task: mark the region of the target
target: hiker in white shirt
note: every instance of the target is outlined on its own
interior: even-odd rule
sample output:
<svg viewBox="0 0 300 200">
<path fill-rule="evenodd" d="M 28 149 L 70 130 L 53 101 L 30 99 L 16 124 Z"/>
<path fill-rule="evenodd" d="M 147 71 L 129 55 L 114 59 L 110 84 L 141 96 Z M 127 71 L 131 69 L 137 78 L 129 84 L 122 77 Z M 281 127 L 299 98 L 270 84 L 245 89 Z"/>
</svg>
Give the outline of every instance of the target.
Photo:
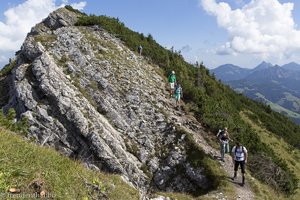
<svg viewBox="0 0 300 200">
<path fill-rule="evenodd" d="M 242 185 L 246 184 L 245 183 L 245 166 L 247 162 L 248 157 L 248 153 L 246 148 L 239 143 L 241 142 L 236 142 L 236 146 L 233 147 L 232 152 L 232 158 L 234 165 L 234 175 L 232 179 L 233 181 L 236 178 L 239 165 L 241 166 L 242 178 Z"/>
</svg>

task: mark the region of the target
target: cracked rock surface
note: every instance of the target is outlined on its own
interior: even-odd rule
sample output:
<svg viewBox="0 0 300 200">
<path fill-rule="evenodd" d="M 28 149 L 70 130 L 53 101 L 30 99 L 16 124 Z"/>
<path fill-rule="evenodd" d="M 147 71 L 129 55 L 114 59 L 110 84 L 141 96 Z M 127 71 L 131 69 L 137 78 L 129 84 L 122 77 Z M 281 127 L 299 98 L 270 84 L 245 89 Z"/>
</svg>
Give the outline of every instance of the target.
<svg viewBox="0 0 300 200">
<path fill-rule="evenodd" d="M 121 41 L 98 26 L 84 27 L 74 26 L 78 15 L 62 7 L 54 12 L 42 22 L 32 28 L 16 57 L 16 64 L 10 76 L 0 79 L 0 83 L 6 83 L 8 98 L 0 98 L 0 105 L 6 113 L 9 108 L 15 108 L 18 118 L 26 116 L 30 123 L 29 137 L 35 138 L 37 143 L 52 146 L 65 155 L 73 158 L 82 160 L 88 167 L 121 174 L 126 181 L 145 193 L 149 188 L 153 188 L 165 191 L 190 192 L 206 188 L 210 186 L 202 167 L 195 167 L 189 162 L 186 150 L 187 146 L 184 134 L 177 131 L 174 124 L 164 110 L 170 103 L 166 90 L 164 78 L 159 75 L 157 66 L 153 65 L 127 48 Z"/>
</svg>

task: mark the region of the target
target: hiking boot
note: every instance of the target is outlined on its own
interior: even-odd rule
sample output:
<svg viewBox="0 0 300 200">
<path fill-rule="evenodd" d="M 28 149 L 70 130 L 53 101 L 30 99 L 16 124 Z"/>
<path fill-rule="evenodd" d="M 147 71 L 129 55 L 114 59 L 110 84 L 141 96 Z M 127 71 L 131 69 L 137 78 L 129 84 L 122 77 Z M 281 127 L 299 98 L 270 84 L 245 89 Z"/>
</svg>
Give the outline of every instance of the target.
<svg viewBox="0 0 300 200">
<path fill-rule="evenodd" d="M 242 186 L 246 185 L 245 184 L 245 177 L 242 177 Z"/>
</svg>

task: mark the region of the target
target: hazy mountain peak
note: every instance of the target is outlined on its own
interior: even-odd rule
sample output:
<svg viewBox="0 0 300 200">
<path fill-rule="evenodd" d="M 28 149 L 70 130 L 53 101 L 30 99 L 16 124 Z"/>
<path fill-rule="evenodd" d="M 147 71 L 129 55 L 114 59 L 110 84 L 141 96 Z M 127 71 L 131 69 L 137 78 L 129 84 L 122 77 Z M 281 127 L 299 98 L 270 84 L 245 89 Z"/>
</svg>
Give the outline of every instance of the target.
<svg viewBox="0 0 300 200">
<path fill-rule="evenodd" d="M 228 81 L 241 79 L 245 77 L 249 74 L 250 70 L 250 69 L 241 68 L 241 67 L 231 64 L 224 64 L 210 71 L 215 74 L 219 79 Z"/>
<path fill-rule="evenodd" d="M 264 61 L 261 63 L 252 70 L 258 71 L 256 70 L 259 70 L 266 69 L 274 66 L 270 63 Z"/>
<path fill-rule="evenodd" d="M 224 64 L 218 67 L 219 68 L 242 68 L 240 67 L 239 66 L 227 63 L 228 64 Z"/>
</svg>

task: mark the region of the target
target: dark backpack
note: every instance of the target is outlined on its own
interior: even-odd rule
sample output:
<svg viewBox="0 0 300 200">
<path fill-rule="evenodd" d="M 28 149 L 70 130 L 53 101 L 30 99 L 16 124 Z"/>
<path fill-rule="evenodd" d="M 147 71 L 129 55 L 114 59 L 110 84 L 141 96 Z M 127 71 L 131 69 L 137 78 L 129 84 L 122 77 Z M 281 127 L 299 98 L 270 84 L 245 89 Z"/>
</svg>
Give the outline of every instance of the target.
<svg viewBox="0 0 300 200">
<path fill-rule="evenodd" d="M 223 130 L 219 132 L 217 136 L 219 138 L 217 139 L 223 140 L 227 140 L 228 138 L 228 136 L 224 136 L 225 131 Z"/>
</svg>

